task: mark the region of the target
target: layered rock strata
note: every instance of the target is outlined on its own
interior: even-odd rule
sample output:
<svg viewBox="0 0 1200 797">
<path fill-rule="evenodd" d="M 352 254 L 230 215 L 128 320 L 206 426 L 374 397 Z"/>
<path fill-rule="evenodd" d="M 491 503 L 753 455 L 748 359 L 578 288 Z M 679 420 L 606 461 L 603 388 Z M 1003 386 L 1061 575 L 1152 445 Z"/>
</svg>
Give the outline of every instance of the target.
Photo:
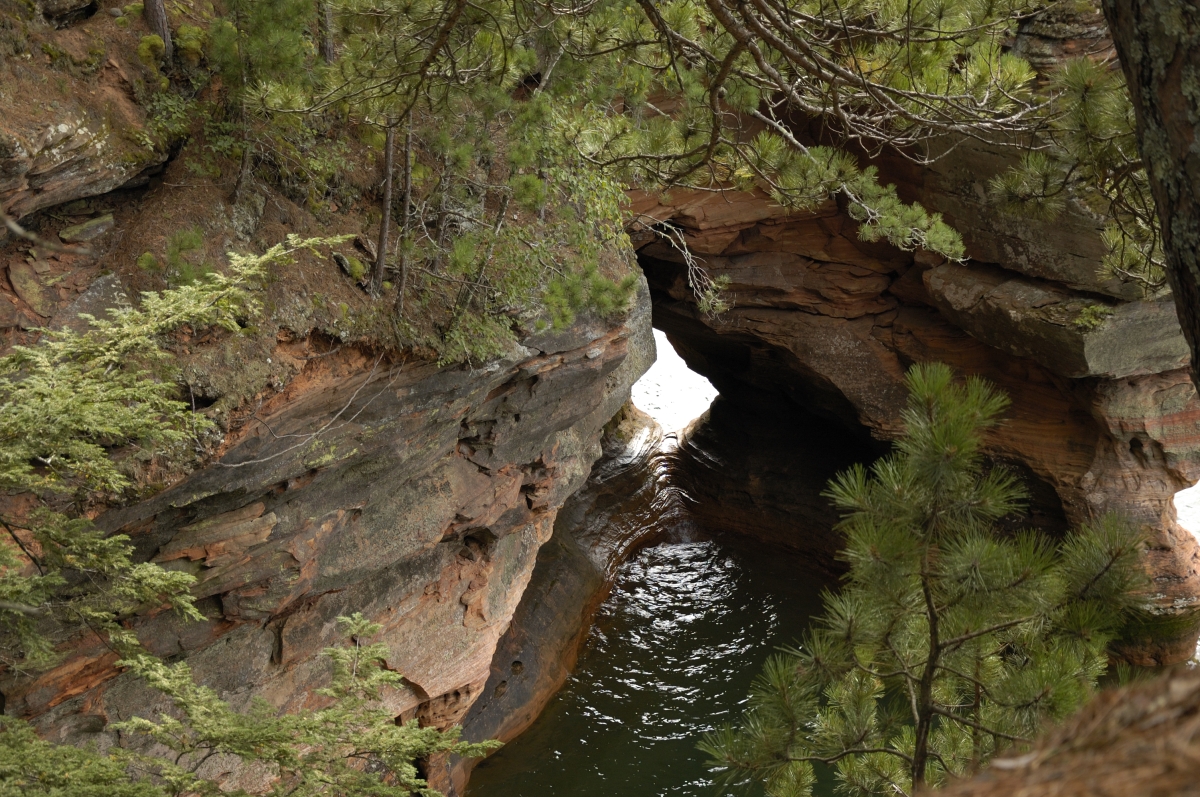
<svg viewBox="0 0 1200 797">
<path fill-rule="evenodd" d="M 1095 276 L 1100 251 L 1098 223 L 1074 214 L 1037 242 L 1041 256 L 1000 233 L 1010 221 L 980 201 L 960 204 L 953 222 L 964 234 L 970 258 L 963 265 L 860 240 L 855 222 L 832 203 L 812 213 L 791 215 L 764 196 L 674 192 L 667 203 L 654 196 L 636 196 L 633 209 L 643 217 L 675 225 L 710 276 L 728 278 L 732 309 L 715 318 L 702 315 L 690 290 L 683 256 L 668 242 L 645 235 L 641 240 L 640 258 L 651 285 L 656 321 L 692 368 L 708 377 L 727 401 L 785 424 L 813 414 L 868 431 L 879 440 L 895 439 L 901 429 L 905 369 L 914 362 L 943 361 L 965 374 L 984 375 L 1013 400 L 1005 422 L 988 440 L 992 457 L 1024 472 L 1034 494 L 1033 522 L 1053 529 L 1110 511 L 1122 512 L 1144 528 L 1151 542 L 1145 561 L 1153 579 L 1156 610 L 1169 614 L 1194 606 L 1200 596 L 1200 550 L 1194 537 L 1177 524 L 1172 497 L 1200 479 L 1200 405 L 1185 369 L 1188 354 L 1169 304 L 1129 299 L 1125 286 L 1108 286 Z M 1175 661 L 1191 656 L 1195 635 L 1160 641 L 1130 654 L 1145 663 Z M 945 183 L 962 163 L 945 162 L 900 188 L 911 198 L 947 189 Z M 785 517 L 787 500 L 761 490 L 758 499 L 778 501 Z"/>
<path fill-rule="evenodd" d="M 497 647 L 488 682 L 463 721 L 464 737 L 472 741 L 498 739 L 507 743 L 528 728 L 570 675 L 597 608 L 608 593 L 618 567 L 635 547 L 649 542 L 666 527 L 681 508 L 665 477 L 674 441 L 664 441 L 661 427 L 629 404 L 609 427 L 603 441 L 604 456 L 596 465 L 586 485 L 568 499 L 556 518 L 553 536 L 538 552 L 537 564 L 511 624 Z M 474 761 L 447 761 L 454 793 L 462 793 Z"/>
<path fill-rule="evenodd" d="M 205 622 L 182 624 L 166 613 L 137 619 L 136 631 L 154 653 L 187 660 L 197 679 L 241 707 L 257 695 L 283 711 L 309 706 L 330 672 L 321 650 L 339 640 L 337 617 L 359 611 L 384 626 L 379 638 L 391 650 L 388 666 L 405 675 L 407 688 L 390 698 L 397 716 L 443 727 L 460 722 L 485 687 L 498 640 L 512 617 L 563 502 L 583 484 L 601 451 L 602 429 L 627 401 L 631 385 L 655 358 L 644 286 L 629 316 L 615 322 L 581 321 L 562 333 L 528 337 L 506 357 L 476 369 L 382 359 L 347 348 L 323 357 L 304 341 L 280 345 L 274 356 L 300 360 L 300 373 L 233 436 L 221 459 L 152 499 L 102 516 L 97 520 L 105 529 L 130 535 L 142 556 L 195 573 Z M 59 742 L 109 744 L 108 723 L 162 709 L 162 698 L 113 666 L 117 657 L 88 635 L 79 636 L 62 665 L 30 681 L 5 678 L 6 712 L 33 717 L 41 733 Z M 260 776 L 216 759 L 205 765 L 229 786 L 262 787 Z"/>
</svg>

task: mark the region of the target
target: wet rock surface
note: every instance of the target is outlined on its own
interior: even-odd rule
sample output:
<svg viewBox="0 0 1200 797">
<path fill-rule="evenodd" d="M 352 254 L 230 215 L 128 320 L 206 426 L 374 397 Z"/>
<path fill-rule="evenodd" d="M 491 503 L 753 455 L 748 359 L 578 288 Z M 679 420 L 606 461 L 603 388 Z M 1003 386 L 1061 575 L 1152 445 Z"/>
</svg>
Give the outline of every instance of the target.
<svg viewBox="0 0 1200 797">
<path fill-rule="evenodd" d="M 662 493 L 666 454 L 661 427 L 629 404 L 608 428 L 603 441 L 604 453 L 584 487 L 568 499 L 556 519 L 552 538 L 538 551 L 536 567 L 510 625 L 496 649 L 488 681 L 463 722 L 464 737 L 473 741 L 489 739 L 512 740 L 531 724 L 570 675 L 594 613 L 607 593 L 617 568 L 630 552 L 662 531 L 664 519 L 672 513 L 672 497 Z M 455 791 L 461 793 L 475 761 L 446 762 Z"/>
<path fill-rule="evenodd" d="M 1170 615 L 1200 601 L 1200 550 L 1194 537 L 1177 525 L 1172 497 L 1200 478 L 1200 404 L 1183 367 L 1187 357 L 1170 305 L 1131 299 L 1093 279 L 1099 260 L 1091 246 L 1100 244 L 1098 225 L 1077 214 L 1064 219 L 1057 234 L 1047 234 L 1037 245 L 1057 255 L 1035 258 L 981 219 L 1003 216 L 977 197 L 979 224 L 962 227 L 971 259 L 963 265 L 860 240 L 856 224 L 832 205 L 811 213 L 787 215 L 764 198 L 748 194 L 721 206 L 719 197 L 674 192 L 669 206 L 653 196 L 636 196 L 633 211 L 676 223 L 710 275 L 728 277 L 732 310 L 712 318 L 701 314 L 688 286 L 683 258 L 669 243 L 643 236 L 639 256 L 651 286 L 656 321 L 693 369 L 710 379 L 723 397 L 748 413 L 773 419 L 779 430 L 810 415 L 868 432 L 878 440 L 894 439 L 901 431 L 905 369 L 914 362 L 943 361 L 965 374 L 985 376 L 1010 396 L 1013 406 L 988 443 L 993 457 L 1025 474 L 1035 497 L 1032 521 L 1044 528 L 1059 530 L 1107 511 L 1118 511 L 1142 526 L 1151 542 L 1146 558 L 1157 610 Z M 1193 655 L 1195 635 L 1136 646 L 1127 655 L 1146 664 L 1180 661 Z M 777 518 L 791 514 L 785 486 L 727 489 L 729 496 L 717 504 L 777 502 Z M 923 173 L 921 183 L 905 188 L 918 196 L 935 178 Z M 759 448 L 765 463 L 774 440 L 767 435 Z M 777 463 L 787 462 L 786 446 L 780 446 Z"/>
<path fill-rule="evenodd" d="M 198 576 L 197 597 L 207 622 L 182 624 L 166 613 L 136 619 L 138 635 L 159 655 L 186 658 L 197 678 L 240 707 L 258 695 L 283 711 L 308 706 L 329 675 L 321 650 L 338 639 L 337 616 L 360 611 L 385 627 L 379 637 L 392 651 L 387 664 L 405 675 L 409 688 L 391 697 L 396 715 L 444 727 L 461 721 L 485 686 L 498 639 L 508 626 L 563 502 L 583 484 L 600 453 L 602 429 L 628 399 L 630 386 L 655 357 L 644 288 L 630 315 L 611 323 L 582 320 L 564 334 L 515 349 L 509 356 L 476 369 L 383 359 L 349 349 L 307 360 L 296 377 L 231 437 L 222 459 L 154 498 L 99 517 L 101 527 L 130 535 L 141 555 Z M 58 742 L 110 744 L 106 724 L 164 708 L 162 698 L 114 667 L 115 655 L 83 633 L 69 642 L 64 663 L 30 681 L 5 675 L 6 712 L 33 718 L 39 731 Z M 232 787 L 253 774 L 230 770 L 224 781 Z"/>
</svg>

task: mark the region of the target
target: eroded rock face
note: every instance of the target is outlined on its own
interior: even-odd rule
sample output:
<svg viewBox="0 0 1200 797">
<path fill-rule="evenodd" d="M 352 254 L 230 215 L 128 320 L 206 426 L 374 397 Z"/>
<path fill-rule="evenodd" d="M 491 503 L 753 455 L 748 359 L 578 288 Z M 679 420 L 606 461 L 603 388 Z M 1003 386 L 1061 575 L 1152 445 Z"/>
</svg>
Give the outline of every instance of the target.
<svg viewBox="0 0 1200 797">
<path fill-rule="evenodd" d="M 964 230 L 971 259 L 964 266 L 859 240 L 855 223 L 831 205 L 814 213 L 786 215 L 763 197 L 745 195 L 729 203 L 720 195 L 674 192 L 669 206 L 650 196 L 635 197 L 634 211 L 678 225 L 710 274 L 728 278 L 733 309 L 716 318 L 702 316 L 688 287 L 681 255 L 668 243 L 642 238 L 640 257 L 654 296 L 655 320 L 692 368 L 708 377 L 727 400 L 786 422 L 814 414 L 865 429 L 882 441 L 900 433 L 906 368 L 914 362 L 943 361 L 964 374 L 984 375 L 1012 398 L 1006 422 L 989 440 L 992 456 L 1027 473 L 1035 498 L 1032 521 L 1047 528 L 1082 522 L 1107 510 L 1121 512 L 1143 526 L 1152 543 L 1146 561 L 1154 582 L 1157 609 L 1171 614 L 1200 599 L 1200 553 L 1195 538 L 1177 525 L 1171 497 L 1200 479 L 1200 405 L 1184 368 L 1188 355 L 1169 305 L 1122 298 L 1124 289 L 1097 282 L 1099 224 L 1077 214 L 1065 219 L 1057 236 L 1046 230 L 1036 244 L 1046 257 L 1016 247 L 998 210 L 973 209 Z M 1195 650 L 1193 637 L 1160 641 L 1129 652 L 1144 663 L 1183 660 Z M 917 195 L 942 178 L 930 171 L 908 194 Z M 771 490 L 758 490 L 756 502 L 771 501 Z M 974 178 L 987 180 L 984 163 Z"/>
<path fill-rule="evenodd" d="M 1200 768 L 1194 755 L 1200 728 L 1200 674 L 1183 668 L 1153 682 L 1109 691 L 1097 697 L 1076 715 L 1038 741 L 1029 752 L 999 756 L 980 776 L 948 787 L 944 793 L 949 797 L 1124 797 L 1135 794 L 1180 797 L 1200 794 Z"/>
<path fill-rule="evenodd" d="M 64 57 L 94 73 L 88 82 L 87 91 L 77 91 L 63 101 L 29 103 L 17 112 L 0 115 L 0 209 L 18 220 L 38 210 L 85 197 L 95 196 L 138 182 L 140 177 L 162 166 L 169 154 L 147 131 L 145 113 L 136 102 L 136 93 L 143 80 L 140 66 L 126 62 L 121 55 L 89 51 L 88 39 L 65 31 L 54 40 Z M 14 58 L 0 70 L 18 96 L 37 97 L 42 93 L 34 88 L 47 80 Z M 38 6 L 48 18 L 68 17 L 90 5 L 76 0 L 51 0 Z M 83 234 L 97 232 L 94 227 Z"/>
<path fill-rule="evenodd" d="M 553 536 L 538 552 L 536 567 L 511 623 L 497 648 L 488 681 L 463 722 L 464 738 L 475 742 L 495 738 L 507 743 L 528 728 L 570 675 L 597 608 L 608 593 L 618 566 L 636 546 L 646 543 L 663 528 L 661 519 L 678 509 L 671 494 L 664 494 L 662 478 L 673 444 L 664 442 L 661 427 L 630 404 L 608 427 L 603 442 L 604 456 L 597 464 L 585 486 L 568 499 L 556 519 Z M 461 793 L 475 761 L 453 760 L 445 763 L 454 794 Z"/>
<path fill-rule="evenodd" d="M 195 573 L 206 622 L 181 624 L 165 613 L 137 621 L 139 636 L 159 655 L 187 658 L 198 679 L 241 707 L 258 695 L 284 711 L 309 705 L 330 674 L 320 650 L 338 641 L 337 616 L 359 611 L 385 627 L 379 638 L 392 652 L 387 665 L 404 674 L 410 687 L 392 698 L 396 715 L 446 727 L 462 719 L 487 682 L 497 641 L 508 626 L 563 502 L 583 484 L 600 453 L 602 429 L 628 399 L 631 385 L 655 359 L 647 293 L 643 287 L 630 315 L 613 323 L 581 321 L 564 333 L 529 338 L 506 357 L 478 370 L 382 359 L 349 350 L 309 360 L 297 376 L 233 436 L 221 460 L 148 501 L 101 516 L 102 527 L 130 534 L 142 556 Z M 114 655 L 82 634 L 64 664 L 29 683 L 10 678 L 2 686 L 7 712 L 33 717 L 39 730 L 55 741 L 110 743 L 103 730 L 108 723 L 161 708 L 162 698 L 113 668 Z M 254 786 L 254 773 L 229 771 L 227 784 Z"/>
</svg>

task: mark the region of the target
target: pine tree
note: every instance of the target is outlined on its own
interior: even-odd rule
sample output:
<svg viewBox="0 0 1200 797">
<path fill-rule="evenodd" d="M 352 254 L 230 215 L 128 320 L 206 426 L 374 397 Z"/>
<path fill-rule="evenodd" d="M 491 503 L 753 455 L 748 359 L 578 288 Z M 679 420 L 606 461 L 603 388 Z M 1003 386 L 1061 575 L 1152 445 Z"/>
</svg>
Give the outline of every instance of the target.
<svg viewBox="0 0 1200 797">
<path fill-rule="evenodd" d="M 163 43 L 163 61 L 168 67 L 172 64 L 174 53 L 173 41 L 164 0 L 145 0 L 144 7 L 144 14 L 151 33 L 160 37 Z"/>
<path fill-rule="evenodd" d="M 853 795 L 914 794 L 980 768 L 996 751 L 1031 740 L 1045 720 L 1063 717 L 1086 700 L 1106 666 L 1106 647 L 1135 605 L 1140 541 L 1130 526 L 1111 516 L 1081 527 L 1057 542 L 1037 533 L 1004 531 L 999 522 L 1019 509 L 1025 494 L 1012 474 L 987 464 L 982 451 L 985 432 L 997 423 L 1007 400 L 978 378 L 955 384 L 948 366 L 915 365 L 906 377 L 911 396 L 904 417 L 906 430 L 892 454 L 868 468 L 856 467 L 834 479 L 827 493 L 843 515 L 847 572 L 841 590 L 824 596 L 825 611 L 798 648 L 770 659 L 756 682 L 742 723 L 707 735 L 701 745 L 725 784 L 760 780 L 773 797 L 811 795 L 817 763 L 833 768 L 842 793 Z"/>
<path fill-rule="evenodd" d="M 174 709 L 156 720 L 138 717 L 115 725 L 129 739 L 155 742 L 175 754 L 171 758 L 146 755 L 124 747 L 112 747 L 105 754 L 41 741 L 21 720 L 0 716 L 0 792 L 59 797 L 166 797 L 231 795 L 246 797 L 245 790 L 228 791 L 194 773 L 214 755 L 234 756 L 246 764 L 263 764 L 276 774 L 271 794 L 290 797 L 397 797 L 437 795 L 420 776 L 416 762 L 433 755 L 482 756 L 500 745 L 493 742 L 474 744 L 459 741 L 457 729 L 448 732 L 421 727 L 416 719 L 400 725 L 380 701 L 386 690 L 402 686 L 402 676 L 386 668 L 387 647 L 365 642 L 381 629 L 357 614 L 339 619 L 347 644 L 323 651 L 333 664 L 330 686 L 319 691 L 329 704 L 321 709 L 281 715 L 262 699 L 254 702 L 244 714 L 236 712 L 208 688 L 196 684 L 186 663 L 168 665 L 144 653 L 120 662 L 171 699 Z"/>
<path fill-rule="evenodd" d="M 1114 279 L 1138 285 L 1149 298 L 1164 293 L 1167 284 L 1160 226 L 1147 173 L 1140 160 L 1133 107 L 1122 74 L 1114 63 L 1084 57 L 1069 59 L 1050 74 L 1045 90 L 1051 102 L 1049 123 L 1034 140 L 1035 148 L 1024 155 L 1019 166 L 991 179 L 991 193 L 1015 213 L 1051 219 L 1065 211 L 1069 199 L 1080 203 L 1107 221 L 1102 236 L 1108 250 L 1097 272 L 1102 279 Z"/>
<path fill-rule="evenodd" d="M 1200 191 L 1195 176 L 1198 165 L 1194 144 L 1197 135 L 1198 103 L 1195 76 L 1200 65 L 1200 49 L 1195 46 L 1200 33 L 1200 15 L 1195 4 L 1181 0 L 1156 0 L 1147 3 L 1130 0 L 1101 0 L 1131 97 L 1132 114 L 1136 122 L 1138 151 L 1161 227 L 1162 268 L 1173 294 L 1182 329 L 1191 351 L 1191 378 L 1200 391 Z"/>
<path fill-rule="evenodd" d="M 0 793 L 86 797 L 98 794 L 149 797 L 223 794 L 218 784 L 195 776 L 196 769 L 214 753 L 275 767 L 279 794 L 398 797 L 415 793 L 431 795 L 414 762 L 435 753 L 480 756 L 497 745 L 459 743 L 456 732 L 402 724 L 379 702 L 382 690 L 400 686 L 402 676 L 385 668 L 386 646 L 365 644 L 380 628 L 358 615 L 341 619 L 350 644 L 325 651 L 333 662 L 332 682 L 322 693 L 331 703 L 319 711 L 281 715 L 261 701 L 237 714 L 210 689 L 194 683 L 186 662 L 169 666 L 144 651 L 135 633 L 121 622 L 146 606 L 168 606 L 187 619 L 202 620 L 189 592 L 195 577 L 136 560 L 129 538 L 105 534 L 80 514 L 95 499 L 116 500 L 133 487 L 131 477 L 112 457 L 114 447 L 141 445 L 180 459 L 178 447 L 212 424 L 177 398 L 169 353 L 162 348 L 163 339 L 179 327 L 222 327 L 237 335 L 241 321 L 260 310 L 256 290 L 270 266 L 285 263 L 290 253 L 343 240 L 292 238 L 256 256 L 230 255 L 228 274 L 210 273 L 185 286 L 141 297 L 140 306 L 113 311 L 107 319 L 91 319 L 88 331 L 43 331 L 43 340 L 0 357 L 0 488 L 41 498 L 45 504 L 24 517 L 0 515 L 7 540 L 0 545 L 0 665 L 29 674 L 55 661 L 55 642 L 81 627 L 89 629 L 126 658 L 118 663 L 172 699 L 173 713 L 155 720 L 135 717 L 117 730 L 147 737 L 176 753 L 170 760 L 115 748 L 103 753 L 42 742 L 21 720 L 0 716 Z M 74 498 L 74 510 L 52 508 L 63 495 Z"/>
<path fill-rule="evenodd" d="M 225 3 L 226 15 L 216 20 L 209 30 L 209 60 L 229 90 L 229 104 L 235 108 L 241 133 L 241 162 L 232 194 L 234 204 L 239 200 L 250 175 L 258 143 L 252 133 L 252 89 L 260 82 L 286 76 L 293 82 L 307 83 L 309 72 L 306 68 L 310 49 L 306 22 L 311 11 L 307 0 L 229 0 Z"/>
</svg>

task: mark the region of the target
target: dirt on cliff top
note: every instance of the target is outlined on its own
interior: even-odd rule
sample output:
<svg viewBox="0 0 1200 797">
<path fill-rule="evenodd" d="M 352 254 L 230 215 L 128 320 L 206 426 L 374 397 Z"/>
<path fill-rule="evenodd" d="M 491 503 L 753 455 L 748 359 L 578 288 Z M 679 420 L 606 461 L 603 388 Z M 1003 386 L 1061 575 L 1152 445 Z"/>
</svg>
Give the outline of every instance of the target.
<svg viewBox="0 0 1200 797">
<path fill-rule="evenodd" d="M 1049 733 L 1028 753 L 994 760 L 989 769 L 975 778 L 945 790 L 944 797 L 1176 797 L 1200 794 L 1200 670 L 1189 668 L 1174 671 L 1151 682 L 1104 692 L 1074 717 Z"/>
</svg>

